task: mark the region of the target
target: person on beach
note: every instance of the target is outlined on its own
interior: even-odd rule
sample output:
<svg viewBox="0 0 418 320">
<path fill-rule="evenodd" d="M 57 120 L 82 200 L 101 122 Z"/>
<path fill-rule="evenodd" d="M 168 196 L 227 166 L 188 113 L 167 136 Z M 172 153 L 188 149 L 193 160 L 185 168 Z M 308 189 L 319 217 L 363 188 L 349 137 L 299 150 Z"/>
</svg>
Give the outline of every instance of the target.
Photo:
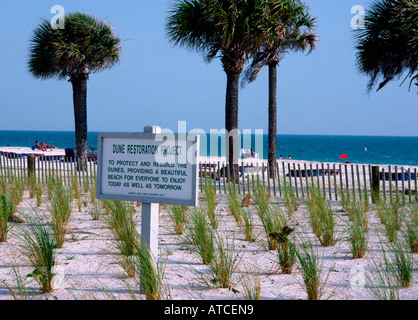
<svg viewBox="0 0 418 320">
<path fill-rule="evenodd" d="M 40 143 L 37 141 L 35 141 L 35 145 L 37 149 L 45 151 L 47 149 L 51 149 L 55 148 L 55 146 L 48 144 L 45 142 Z"/>
<path fill-rule="evenodd" d="M 279 160 L 282 160 L 283 159 L 282 155 L 280 155 Z"/>
<path fill-rule="evenodd" d="M 35 145 L 37 149 L 42 150 L 43 148 L 44 147 L 40 145 L 38 141 L 35 141 Z"/>
<path fill-rule="evenodd" d="M 291 158 L 290 154 L 288 157 L 289 161 Z"/>
</svg>

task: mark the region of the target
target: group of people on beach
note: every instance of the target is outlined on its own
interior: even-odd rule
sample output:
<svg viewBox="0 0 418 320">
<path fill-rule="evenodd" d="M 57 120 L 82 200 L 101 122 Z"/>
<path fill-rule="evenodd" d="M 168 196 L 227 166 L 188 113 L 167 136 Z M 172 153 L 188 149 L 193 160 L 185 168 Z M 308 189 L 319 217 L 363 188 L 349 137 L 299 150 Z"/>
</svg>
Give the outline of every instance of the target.
<svg viewBox="0 0 418 320">
<path fill-rule="evenodd" d="M 282 155 L 280 155 L 279 160 L 288 160 L 286 159 L 291 160 L 291 156 L 289 154 L 287 158 L 285 157 L 284 159 Z"/>
<path fill-rule="evenodd" d="M 38 143 L 40 142 L 36 141 L 35 142 L 35 146 L 38 150 L 42 150 L 44 151 L 48 149 L 53 149 L 56 147 L 45 142 Z"/>
</svg>

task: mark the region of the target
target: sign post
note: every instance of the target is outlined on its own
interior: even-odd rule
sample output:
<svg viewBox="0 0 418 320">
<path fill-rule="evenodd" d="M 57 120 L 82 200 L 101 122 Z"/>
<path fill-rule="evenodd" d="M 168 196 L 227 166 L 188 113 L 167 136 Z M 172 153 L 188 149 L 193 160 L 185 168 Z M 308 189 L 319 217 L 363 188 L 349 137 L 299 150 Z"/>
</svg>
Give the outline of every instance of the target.
<svg viewBox="0 0 418 320">
<path fill-rule="evenodd" d="M 198 173 L 199 135 L 193 135 L 161 133 L 161 127 L 151 126 L 144 127 L 144 133 L 98 133 L 97 199 L 128 201 L 142 202 L 141 236 L 148 245 L 156 260 L 158 256 L 158 225 L 159 203 L 175 205 L 197 206 L 198 200 Z"/>
</svg>

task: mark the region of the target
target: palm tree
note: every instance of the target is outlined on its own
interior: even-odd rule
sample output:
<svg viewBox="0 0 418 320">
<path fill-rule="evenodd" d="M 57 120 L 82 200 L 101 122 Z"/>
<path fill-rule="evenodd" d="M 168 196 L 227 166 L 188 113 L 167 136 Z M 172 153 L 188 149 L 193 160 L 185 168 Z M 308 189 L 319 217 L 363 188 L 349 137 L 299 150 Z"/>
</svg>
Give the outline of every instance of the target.
<svg viewBox="0 0 418 320">
<path fill-rule="evenodd" d="M 254 81 L 264 66 L 268 66 L 269 73 L 268 77 L 269 81 L 268 131 L 268 161 L 271 175 L 274 175 L 275 164 L 277 160 L 277 152 L 276 148 L 277 142 L 277 66 L 287 51 L 303 52 L 307 50 L 309 54 L 317 45 L 317 37 L 314 33 L 315 23 L 315 19 L 310 16 L 308 8 L 304 4 L 299 1 L 287 0 L 265 0 L 263 15 L 259 25 L 261 26 L 262 44 L 256 51 L 252 52 L 252 63 L 245 72 L 244 83 Z"/>
<path fill-rule="evenodd" d="M 174 4 L 169 13 L 166 26 L 167 36 L 174 45 L 179 45 L 202 53 L 208 63 L 219 55 L 225 73 L 227 77 L 225 108 L 225 115 L 226 143 L 228 156 L 229 172 L 230 176 L 238 177 L 238 137 L 237 133 L 238 127 L 238 96 L 240 75 L 246 62 L 248 53 L 253 44 L 252 40 L 259 12 L 258 7 L 262 0 L 181 0 Z"/>
<path fill-rule="evenodd" d="M 55 78 L 62 81 L 68 77 L 73 89 L 73 102 L 75 126 L 75 134 L 78 170 L 86 169 L 87 159 L 87 83 L 89 74 L 112 67 L 120 58 L 120 39 L 116 37 L 111 27 L 107 22 L 99 20 L 83 13 L 70 13 L 64 17 L 65 25 L 64 29 L 53 29 L 50 22 L 44 19 L 35 30 L 30 42 L 30 55 L 28 65 L 30 73 L 37 79 Z"/>
<path fill-rule="evenodd" d="M 418 85 L 418 0 L 381 0 L 373 3 L 365 18 L 364 29 L 360 29 L 356 30 L 357 50 L 357 64 L 359 72 L 367 75 L 370 79 L 367 89 L 369 93 L 377 82 L 380 82 L 378 86 L 377 91 L 383 88 L 388 82 L 407 74 L 401 85 L 406 79 L 410 79 L 410 88 L 414 80 L 417 87 Z M 382 81 L 378 81 L 382 77 Z"/>
</svg>

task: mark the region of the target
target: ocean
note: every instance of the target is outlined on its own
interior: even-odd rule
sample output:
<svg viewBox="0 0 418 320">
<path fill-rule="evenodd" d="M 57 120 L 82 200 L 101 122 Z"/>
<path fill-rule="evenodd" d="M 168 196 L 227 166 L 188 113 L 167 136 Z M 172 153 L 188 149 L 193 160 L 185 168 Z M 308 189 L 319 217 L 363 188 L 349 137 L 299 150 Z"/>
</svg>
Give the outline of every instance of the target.
<svg viewBox="0 0 418 320">
<path fill-rule="evenodd" d="M 418 137 L 405 137 L 361 136 L 316 135 L 277 135 L 277 156 L 290 157 L 295 160 L 301 160 L 325 162 L 345 162 L 369 164 L 418 165 Z M 75 137 L 74 132 L 64 131 L 0 131 L 0 147 L 7 146 L 33 147 L 35 140 L 44 141 L 60 148 L 75 147 Z M 253 148 L 255 152 L 259 153 L 260 158 L 267 158 L 268 136 L 252 134 L 241 136 L 240 146 L 248 149 Z M 208 134 L 208 139 L 201 135 L 201 156 L 225 156 L 224 138 L 217 135 L 210 138 Z M 88 132 L 88 147 L 97 147 L 98 132 Z M 340 159 L 340 155 L 347 155 L 347 159 Z"/>
</svg>

